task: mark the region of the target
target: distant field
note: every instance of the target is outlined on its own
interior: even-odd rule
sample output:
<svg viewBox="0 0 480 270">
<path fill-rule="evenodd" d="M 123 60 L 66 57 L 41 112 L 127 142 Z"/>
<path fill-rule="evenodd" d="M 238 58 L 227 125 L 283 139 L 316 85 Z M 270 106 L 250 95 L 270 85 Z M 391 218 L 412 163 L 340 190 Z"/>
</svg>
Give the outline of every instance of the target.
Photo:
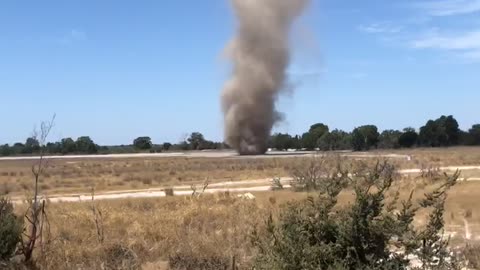
<svg viewBox="0 0 480 270">
<path fill-rule="evenodd" d="M 309 158 L 313 154 L 305 155 L 274 155 L 251 157 L 237 157 L 225 152 L 211 152 L 207 155 L 212 157 L 202 157 L 203 153 L 199 152 L 192 152 L 182 156 L 142 156 L 134 158 L 91 158 L 57 159 L 50 160 L 44 178 L 41 182 L 41 193 L 80 192 L 89 192 L 93 186 L 97 191 L 149 188 L 172 185 L 196 183 L 208 180 L 212 182 L 258 179 L 288 176 L 292 168 L 298 163 Z M 444 166 L 467 165 L 480 165 L 480 147 L 456 147 L 452 148 L 399 150 L 387 151 L 374 151 L 366 153 L 347 153 L 348 159 L 364 159 L 372 162 L 376 159 L 389 159 L 401 169 L 420 168 L 432 168 Z M 31 167 L 35 160 L 0 160 L 0 193 L 6 193 L 20 195 L 32 189 L 32 182 Z M 480 177 L 479 170 L 466 172 L 468 177 Z"/>
</svg>

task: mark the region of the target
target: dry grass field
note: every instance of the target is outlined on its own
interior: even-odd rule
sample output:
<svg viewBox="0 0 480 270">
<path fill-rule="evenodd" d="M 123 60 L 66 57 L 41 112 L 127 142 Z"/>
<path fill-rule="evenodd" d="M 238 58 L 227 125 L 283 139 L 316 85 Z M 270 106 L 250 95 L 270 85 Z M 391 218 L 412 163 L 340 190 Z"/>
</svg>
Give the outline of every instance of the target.
<svg viewBox="0 0 480 270">
<path fill-rule="evenodd" d="M 41 192 L 48 194 L 71 192 L 89 192 L 92 187 L 99 191 L 149 188 L 203 182 L 207 179 L 211 182 L 220 182 L 236 180 L 248 180 L 288 176 L 292 168 L 298 163 L 304 161 L 306 157 L 230 158 L 197 158 L 170 157 L 166 158 L 95 159 L 51 160 L 41 184 Z M 432 168 L 444 166 L 471 165 L 480 165 L 480 147 L 455 147 L 442 149 L 422 149 L 385 151 L 374 151 L 369 153 L 369 157 L 355 157 L 355 159 L 376 160 L 370 155 L 394 154 L 411 156 L 411 161 L 404 158 L 389 158 L 400 169 L 423 168 Z M 34 161 L 30 160 L 16 160 L 14 161 L 0 161 L 0 194 L 23 195 L 32 188 L 32 182 L 31 167 Z M 476 177 L 470 173 L 468 177 Z"/>
<path fill-rule="evenodd" d="M 234 257 L 241 270 L 249 268 L 254 251 L 250 239 L 253 228 L 263 227 L 269 213 L 277 214 L 284 203 L 316 195 L 313 193 L 302 193 L 287 191 L 254 193 L 256 198 L 252 200 L 241 199 L 233 194 L 221 193 L 196 197 L 184 196 L 150 199 L 139 199 L 104 201 L 95 202 L 96 210 L 101 212 L 101 217 L 95 216 L 92 210 L 93 202 L 52 204 L 47 207 L 51 228 L 51 239 L 46 248 L 46 255 L 40 262 L 45 269 L 138 269 L 170 269 L 167 264 L 174 262 L 192 267 L 184 269 L 199 269 L 191 265 L 199 266 L 204 262 L 218 261 L 218 265 L 228 265 Z M 480 208 L 474 205 L 478 200 L 480 184 L 464 182 L 458 184 L 449 194 L 445 216 L 447 233 L 452 235 L 451 244 L 462 248 L 467 242 L 476 243 L 480 234 Z M 417 188 L 414 198 L 419 199 L 430 186 L 427 180 L 422 184 L 402 183 L 396 187 L 402 189 L 401 198 L 407 198 L 409 188 Z M 352 198 L 351 192 L 346 191 L 340 195 L 340 205 L 346 205 Z M 470 239 L 466 240 L 465 219 L 470 225 Z M 416 220 L 417 226 L 422 226 L 422 218 Z M 100 228 L 95 223 L 100 218 Z"/>
<path fill-rule="evenodd" d="M 271 213 L 276 217 L 285 203 L 315 195 L 315 193 L 295 192 L 290 190 L 254 192 L 255 200 L 240 198 L 236 194 L 225 192 L 195 196 L 179 196 L 144 199 L 125 199 L 76 203 L 47 203 L 47 213 L 50 226 L 49 235 L 45 239 L 43 252 L 37 251 L 37 263 L 44 269 L 201 269 L 203 263 L 216 264 L 219 269 L 235 260 L 239 269 L 250 269 L 255 250 L 251 242 L 252 231 L 265 225 L 266 217 Z M 96 160 L 57 160 L 50 163 L 41 185 L 42 192 L 89 192 L 92 185 L 97 190 L 111 190 L 162 186 L 203 181 L 208 178 L 213 182 L 217 181 L 268 178 L 290 175 L 292 169 L 305 162 L 308 158 L 227 158 L 194 158 L 190 159 L 178 158 Z M 473 245 L 480 241 L 480 181 L 460 182 L 449 191 L 445 215 L 445 234 L 451 236 L 451 246 L 462 247 L 469 243 Z M 480 148 L 459 148 L 444 149 L 422 149 L 393 151 L 393 153 L 410 155 L 412 160 L 390 159 L 399 168 L 432 168 L 454 165 L 480 165 Z M 31 192 L 32 180 L 30 169 L 32 161 L 2 161 L 0 165 L 0 185 L 10 196 Z M 398 191 L 402 199 L 406 198 L 413 189 L 415 201 L 437 184 L 437 174 L 422 176 L 404 174 L 391 190 Z M 339 206 L 346 205 L 353 199 L 352 190 L 346 190 L 339 195 Z M 420 213 L 415 222 L 416 226 L 424 226 L 424 213 Z M 470 177 L 480 177 L 480 170 L 473 170 L 464 175 Z M 16 213 L 25 213 L 25 204 L 17 204 Z M 368 158 L 366 163 L 373 163 L 375 159 Z M 347 163 L 353 159 L 344 159 Z"/>
</svg>

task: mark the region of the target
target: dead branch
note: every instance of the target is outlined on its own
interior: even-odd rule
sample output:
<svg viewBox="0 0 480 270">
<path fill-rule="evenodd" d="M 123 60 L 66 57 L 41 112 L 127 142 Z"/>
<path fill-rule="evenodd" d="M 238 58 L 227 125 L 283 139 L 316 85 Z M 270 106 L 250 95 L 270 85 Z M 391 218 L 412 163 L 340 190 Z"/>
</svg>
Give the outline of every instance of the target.
<svg viewBox="0 0 480 270">
<path fill-rule="evenodd" d="M 92 197 L 91 195 L 92 204 L 91 208 L 93 215 L 96 228 L 97 236 L 98 241 L 103 244 L 104 240 L 104 233 L 103 216 L 102 211 L 98 209 L 97 208 L 95 204 L 94 193 L 94 189 L 92 186 Z"/>
</svg>

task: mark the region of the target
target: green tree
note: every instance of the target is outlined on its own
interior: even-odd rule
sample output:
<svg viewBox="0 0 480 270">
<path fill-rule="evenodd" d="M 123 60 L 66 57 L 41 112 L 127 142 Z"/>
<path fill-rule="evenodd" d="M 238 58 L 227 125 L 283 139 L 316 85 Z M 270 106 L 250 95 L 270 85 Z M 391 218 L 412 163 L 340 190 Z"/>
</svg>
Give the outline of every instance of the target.
<svg viewBox="0 0 480 270">
<path fill-rule="evenodd" d="M 435 120 L 429 120 L 426 125 L 420 128 L 419 140 L 422 145 L 434 147 L 442 146 L 446 146 L 457 145 L 459 141 L 461 134 L 458 123 L 453 116 L 442 116 Z"/>
<path fill-rule="evenodd" d="M 334 147 L 334 139 L 332 133 L 328 132 L 324 134 L 318 139 L 317 144 L 318 148 L 322 151 L 326 151 L 335 150 Z"/>
<path fill-rule="evenodd" d="M 77 151 L 77 145 L 73 139 L 71 138 L 63 138 L 60 143 L 61 147 L 61 152 L 62 154 L 66 154 L 73 153 Z"/>
<path fill-rule="evenodd" d="M 216 149 L 216 143 L 212 142 L 214 141 L 206 140 L 202 140 L 204 141 L 201 141 L 199 145 L 197 150 L 214 149 Z"/>
<path fill-rule="evenodd" d="M 441 124 L 444 128 L 447 136 L 447 145 L 458 145 L 460 136 L 460 132 L 459 125 L 456 119 L 451 115 L 449 116 L 442 116 L 439 120 Z"/>
<path fill-rule="evenodd" d="M 317 142 L 318 148 L 323 151 L 329 151 L 342 150 L 351 149 L 351 135 L 341 130 L 336 129 L 332 131 L 324 134 L 323 134 Z"/>
<path fill-rule="evenodd" d="M 199 132 L 193 132 L 187 140 L 190 146 L 190 149 L 195 150 L 201 150 L 202 146 L 205 143 L 205 139 L 203 135 Z"/>
<path fill-rule="evenodd" d="M 50 154 L 53 154 L 62 153 L 62 146 L 60 142 L 56 142 L 54 143 L 51 142 L 47 143 L 45 147 L 46 147 L 46 152 Z"/>
<path fill-rule="evenodd" d="M 134 147 L 141 150 L 146 150 L 151 149 L 153 145 L 150 137 L 144 136 L 145 137 L 140 137 L 136 138 L 133 142 Z"/>
<path fill-rule="evenodd" d="M 352 133 L 352 146 L 354 151 L 357 151 L 368 150 L 373 147 L 376 147 L 379 139 L 380 134 L 378 132 L 378 128 L 374 125 L 365 125 L 354 129 Z"/>
<path fill-rule="evenodd" d="M 402 134 L 403 133 L 397 130 L 385 130 L 380 134 L 379 138 L 378 147 L 384 149 L 395 149 L 400 147 L 399 142 L 399 138 L 400 138 Z"/>
<path fill-rule="evenodd" d="M 295 143 L 294 140 L 291 135 L 287 134 L 277 133 L 273 135 L 272 135 L 270 141 L 271 139 L 270 147 L 279 150 L 285 150 L 293 148 Z"/>
<path fill-rule="evenodd" d="M 399 145 L 402 147 L 409 148 L 413 146 L 417 143 L 418 137 L 418 135 L 414 128 L 405 128 L 399 138 Z"/>
<path fill-rule="evenodd" d="M 429 146 L 434 147 L 441 146 L 446 140 L 444 131 L 442 131 L 442 129 L 436 121 L 430 120 L 425 124 L 425 126 L 420 127 L 420 131 L 419 135 L 421 144 L 425 146 Z"/>
<path fill-rule="evenodd" d="M 302 147 L 307 149 L 312 150 L 318 147 L 318 141 L 324 134 L 329 132 L 329 128 L 326 124 L 318 123 L 311 126 L 308 132 L 304 133 L 302 136 Z"/>
<path fill-rule="evenodd" d="M 12 150 L 12 154 L 21 154 L 25 151 L 24 150 L 25 147 L 23 143 L 17 142 L 16 144 L 15 142 L 11 149 Z"/>
<path fill-rule="evenodd" d="M 172 145 L 171 143 L 165 142 L 164 144 L 163 142 L 162 148 L 164 151 L 168 151 L 172 146 Z"/>
<path fill-rule="evenodd" d="M 333 140 L 332 139 L 333 146 L 333 150 L 344 150 L 351 149 L 352 139 L 352 135 L 346 132 L 341 130 L 336 129 L 331 132 L 331 133 Z"/>
<path fill-rule="evenodd" d="M 308 150 L 314 150 L 316 147 L 317 142 L 318 138 L 317 138 L 311 133 L 307 132 L 303 134 L 301 140 L 302 148 L 306 148 Z"/>
<path fill-rule="evenodd" d="M 12 154 L 12 150 L 8 144 L 6 144 L 1 146 L 0 147 L 0 156 L 8 156 Z"/>
<path fill-rule="evenodd" d="M 97 145 L 96 145 L 90 137 L 86 136 L 83 136 L 78 138 L 75 144 L 76 144 L 76 148 L 78 152 L 92 154 L 97 153 L 98 149 Z"/>
<path fill-rule="evenodd" d="M 31 154 L 39 151 L 40 150 L 40 146 L 39 142 L 36 138 L 32 137 L 30 137 L 26 140 L 22 153 L 27 154 Z"/>
<path fill-rule="evenodd" d="M 472 144 L 476 145 L 480 145 L 480 124 L 475 124 L 477 125 L 473 125 L 469 132 L 468 132 L 472 139 Z"/>
<path fill-rule="evenodd" d="M 292 139 L 292 148 L 295 149 L 301 149 L 302 147 L 302 143 L 301 136 L 297 135 L 295 135 Z"/>
</svg>

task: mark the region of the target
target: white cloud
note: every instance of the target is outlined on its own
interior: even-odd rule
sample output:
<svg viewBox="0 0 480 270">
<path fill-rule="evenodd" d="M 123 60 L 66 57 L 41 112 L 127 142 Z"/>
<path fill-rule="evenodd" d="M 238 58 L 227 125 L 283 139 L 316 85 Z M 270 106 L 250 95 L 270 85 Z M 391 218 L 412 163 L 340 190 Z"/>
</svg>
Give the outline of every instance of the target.
<svg viewBox="0 0 480 270">
<path fill-rule="evenodd" d="M 435 0 L 433 1 L 423 2 L 415 5 L 415 7 L 425 10 L 429 15 L 434 16 L 448 16 L 480 12 L 480 0 Z"/>
<path fill-rule="evenodd" d="M 402 31 L 402 27 L 393 25 L 389 22 L 381 22 L 379 23 L 374 23 L 367 25 L 361 25 L 357 27 L 360 31 L 368 33 L 389 33 L 393 34 L 394 33 L 398 33 Z"/>
<path fill-rule="evenodd" d="M 430 48 L 434 49 L 455 50 L 463 50 L 480 49 L 480 31 L 473 31 L 465 33 L 454 35 L 444 35 L 436 33 L 414 40 L 411 44 L 413 48 Z"/>
<path fill-rule="evenodd" d="M 412 41 L 410 45 L 412 48 L 419 49 L 432 49 L 448 51 L 452 51 L 459 54 L 468 59 L 475 60 L 480 60 L 480 31 L 474 31 L 466 32 L 458 34 L 440 34 L 436 30 L 431 33 Z"/>
</svg>

